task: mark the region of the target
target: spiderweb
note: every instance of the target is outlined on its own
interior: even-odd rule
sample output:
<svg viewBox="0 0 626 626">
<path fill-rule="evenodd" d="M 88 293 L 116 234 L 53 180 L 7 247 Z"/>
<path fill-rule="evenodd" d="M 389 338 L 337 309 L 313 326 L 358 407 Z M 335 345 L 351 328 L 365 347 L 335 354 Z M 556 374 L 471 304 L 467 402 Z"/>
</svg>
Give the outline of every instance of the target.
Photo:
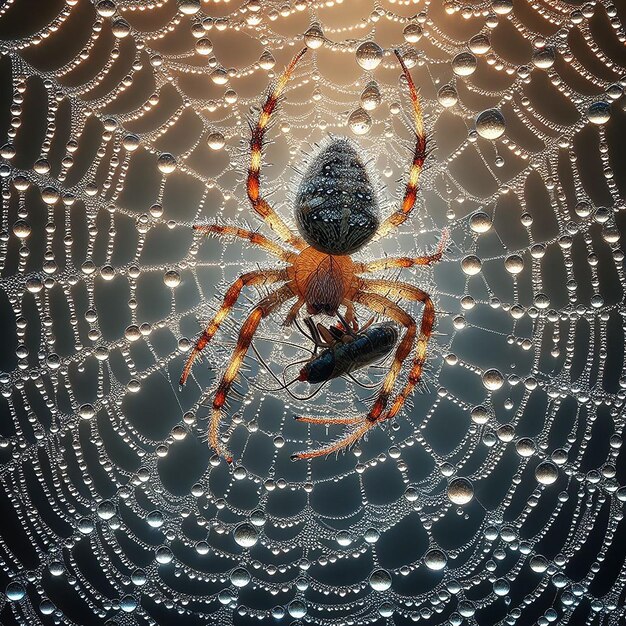
<svg viewBox="0 0 626 626">
<path fill-rule="evenodd" d="M 366 624 L 616 624 L 624 622 L 624 397 L 623 217 L 625 36 L 617 7 L 609 2 L 371 2 L 85 1 L 7 1 L 0 10 L 2 259 L 0 310 L 4 337 L 1 357 L 2 623 L 6 624 L 246 624 L 253 623 Z M 445 226 L 452 239 L 438 266 L 381 275 L 418 285 L 433 295 L 438 313 L 423 384 L 397 419 L 339 457 L 292 463 L 289 455 L 339 437 L 341 428 L 297 423 L 295 415 L 343 415 L 367 411 L 388 361 L 315 391 L 301 383 L 282 390 L 312 346 L 298 330 L 281 326 L 286 310 L 263 321 L 221 428 L 236 458 L 232 468 L 211 453 L 206 443 L 207 408 L 244 316 L 265 291 L 248 290 L 180 392 L 177 381 L 189 350 L 232 281 L 244 270 L 274 265 L 264 252 L 235 241 L 208 240 L 191 230 L 192 223 L 228 222 L 270 232 L 254 219 L 244 197 L 249 118 L 254 121 L 268 86 L 303 43 L 311 48 L 289 84 L 268 136 L 261 182 L 289 226 L 299 174 L 327 134 L 351 136 L 370 163 L 386 215 L 400 203 L 412 148 L 410 105 L 393 49 L 400 50 L 421 92 L 431 150 L 413 217 L 396 233 L 367 247 L 357 259 L 418 255 L 435 247 Z M 406 306 L 419 320 L 420 306 Z"/>
</svg>

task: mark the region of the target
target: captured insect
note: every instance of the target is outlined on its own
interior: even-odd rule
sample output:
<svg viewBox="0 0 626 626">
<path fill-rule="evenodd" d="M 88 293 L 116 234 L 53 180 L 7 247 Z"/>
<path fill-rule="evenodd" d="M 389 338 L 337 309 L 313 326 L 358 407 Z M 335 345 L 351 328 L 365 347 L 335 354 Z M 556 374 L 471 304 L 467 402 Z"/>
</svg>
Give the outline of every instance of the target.
<svg viewBox="0 0 626 626">
<path fill-rule="evenodd" d="M 341 325 L 333 326 L 327 328 L 319 323 L 316 326 L 310 317 L 305 320 L 316 348 L 322 347 L 323 351 L 319 354 L 315 353 L 301 370 L 297 380 L 313 384 L 322 383 L 365 367 L 382 359 L 392 350 L 398 340 L 399 334 L 395 324 L 389 321 L 372 326 L 373 318 L 359 330 L 358 325 L 354 321 L 352 329 L 344 319 Z"/>
<path fill-rule="evenodd" d="M 298 62 L 308 52 L 305 48 L 295 55 L 268 95 L 252 133 L 246 193 L 253 209 L 288 248 L 259 233 L 224 224 L 194 225 L 196 231 L 205 235 L 240 237 L 262 248 L 286 265 L 282 268 L 259 270 L 243 273 L 226 292 L 222 305 L 196 342 L 183 369 L 180 384 L 184 385 L 198 356 L 211 340 L 236 302 L 244 286 L 257 286 L 284 283 L 258 302 L 241 326 L 236 346 L 214 395 L 209 428 L 209 443 L 214 450 L 231 462 L 233 457 L 220 441 L 219 430 L 224 406 L 261 320 L 277 312 L 282 305 L 293 300 L 284 323 L 291 326 L 298 318 L 303 308 L 310 317 L 320 314 L 337 316 L 343 306 L 345 321 L 344 329 L 348 335 L 356 322 L 355 303 L 405 328 L 401 339 L 386 325 L 371 326 L 356 333 L 351 342 L 335 342 L 303 368 L 304 376 L 333 377 L 335 371 L 349 374 L 349 368 L 364 365 L 395 346 L 395 354 L 369 413 L 363 416 L 320 419 L 317 423 L 342 424 L 348 427 L 344 437 L 326 446 L 296 454 L 294 458 L 303 459 L 327 455 L 352 445 L 378 423 L 396 416 L 421 379 L 428 345 L 435 321 L 435 309 L 430 294 L 408 283 L 362 276 L 387 269 L 432 265 L 441 259 L 447 238 L 445 230 L 435 253 L 426 256 L 389 258 L 362 263 L 353 261 L 349 255 L 363 248 L 370 242 L 386 236 L 407 220 L 415 206 L 419 177 L 426 158 L 426 138 L 420 101 L 414 82 L 399 52 L 395 51 L 408 87 L 413 109 L 415 147 L 401 206 L 382 222 L 376 193 L 357 148 L 348 138 L 334 137 L 314 157 L 303 176 L 296 197 L 294 211 L 299 233 L 293 233 L 260 192 L 260 171 L 265 133 L 272 114 Z M 417 321 L 396 303 L 395 299 L 421 302 L 424 308 L 418 330 Z M 403 364 L 413 348 L 415 352 L 405 385 L 392 399 L 392 394 Z"/>
</svg>

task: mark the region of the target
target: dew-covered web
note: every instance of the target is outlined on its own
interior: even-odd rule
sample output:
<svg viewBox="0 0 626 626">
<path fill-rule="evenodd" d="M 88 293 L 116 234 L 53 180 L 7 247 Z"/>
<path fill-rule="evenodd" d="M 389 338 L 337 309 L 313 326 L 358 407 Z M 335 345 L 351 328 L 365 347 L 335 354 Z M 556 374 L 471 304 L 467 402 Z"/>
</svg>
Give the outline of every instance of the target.
<svg viewBox="0 0 626 626">
<path fill-rule="evenodd" d="M 456 624 L 622 624 L 624 619 L 624 398 L 623 214 L 626 56 L 620 10 L 609 2 L 498 0 L 475 2 L 248 1 L 7 0 L 0 11 L 1 232 L 1 552 L 2 624 Z M 268 87 L 305 40 L 310 50 L 294 73 L 269 131 L 261 173 L 264 192 L 292 228 L 294 191 L 309 158 L 329 134 L 350 136 L 368 162 L 386 215 L 401 202 L 413 147 L 411 107 L 393 50 L 398 47 L 420 90 L 431 149 L 413 216 L 397 232 L 365 248 L 356 259 L 419 255 L 435 248 L 445 227 L 451 239 L 440 264 L 381 275 L 419 285 L 433 296 L 438 313 L 424 380 L 398 418 L 340 456 L 292 463 L 289 456 L 340 437 L 341 428 L 295 422 L 296 415 L 342 416 L 367 412 L 389 360 L 317 389 L 303 382 L 284 389 L 313 345 L 297 328 L 283 328 L 286 307 L 262 323 L 228 406 L 220 431 L 235 456 L 232 467 L 211 452 L 205 436 L 212 393 L 232 351 L 243 317 L 268 289 L 247 289 L 181 391 L 177 383 L 190 349 L 231 283 L 244 271 L 277 265 L 265 252 L 240 241 L 206 238 L 190 228 L 195 223 L 234 223 L 273 235 L 251 212 L 245 193 L 249 135 Z M 402 302 L 419 320 L 421 306 Z"/>
</svg>

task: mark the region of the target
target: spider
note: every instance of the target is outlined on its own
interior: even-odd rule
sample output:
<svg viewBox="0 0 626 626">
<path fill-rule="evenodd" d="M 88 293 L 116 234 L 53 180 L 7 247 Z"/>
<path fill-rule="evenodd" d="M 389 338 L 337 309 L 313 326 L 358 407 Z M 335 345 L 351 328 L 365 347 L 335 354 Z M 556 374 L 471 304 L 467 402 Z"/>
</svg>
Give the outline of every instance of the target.
<svg viewBox="0 0 626 626">
<path fill-rule="evenodd" d="M 293 459 L 308 459 L 337 452 L 355 443 L 377 424 L 396 416 L 420 380 L 435 319 L 435 309 L 430 295 L 416 286 L 397 281 L 365 278 L 361 275 L 387 269 L 431 265 L 441 259 L 447 236 L 445 230 L 435 254 L 416 257 L 385 258 L 365 263 L 354 262 L 350 256 L 369 242 L 386 236 L 408 219 L 415 204 L 419 177 L 426 158 L 426 138 L 419 96 L 411 76 L 398 50 L 394 50 L 407 83 L 412 103 L 416 144 L 401 207 L 381 222 L 375 193 L 364 164 L 352 143 L 346 138 L 333 138 L 313 159 L 303 177 L 296 195 L 295 212 L 299 234 L 293 233 L 260 193 L 260 171 L 264 138 L 269 121 L 296 65 L 306 52 L 306 47 L 295 55 L 269 94 L 252 131 L 247 179 L 247 195 L 252 208 L 291 251 L 261 234 L 230 225 L 217 224 L 192 226 L 195 230 L 206 235 L 237 237 L 263 248 L 287 266 L 243 273 L 229 288 L 218 311 L 197 340 L 185 364 L 180 381 L 184 386 L 195 360 L 211 340 L 236 302 L 244 286 L 255 286 L 285 283 L 258 301 L 241 327 L 236 346 L 214 395 L 208 435 L 210 446 L 230 463 L 234 459 L 220 441 L 219 430 L 225 403 L 261 320 L 276 312 L 282 305 L 295 299 L 286 317 L 285 325 L 293 324 L 303 306 L 309 315 L 339 315 L 339 307 L 344 307 L 346 323 L 356 325 L 355 304 L 361 305 L 407 329 L 396 347 L 393 361 L 371 408 L 366 416 L 331 418 L 295 418 L 305 422 L 341 424 L 348 428 L 343 437 L 329 445 L 293 455 Z M 418 334 L 416 320 L 389 297 L 423 303 L 423 312 Z M 415 352 L 405 387 L 390 400 L 398 375 L 414 344 Z"/>
</svg>

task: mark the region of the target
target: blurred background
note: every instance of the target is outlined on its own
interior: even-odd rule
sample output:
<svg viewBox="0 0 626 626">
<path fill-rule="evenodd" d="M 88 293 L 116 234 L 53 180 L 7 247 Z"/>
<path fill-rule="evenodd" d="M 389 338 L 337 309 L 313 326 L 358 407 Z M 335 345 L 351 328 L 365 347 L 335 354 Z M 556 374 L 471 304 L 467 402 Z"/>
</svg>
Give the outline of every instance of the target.
<svg viewBox="0 0 626 626">
<path fill-rule="evenodd" d="M 438 1 L 82 0 L 8 0 L 0 6 L 0 172 L 2 219 L 0 243 L 0 389 L 0 502 L 0 622 L 9 624 L 355 624 L 622 624 L 624 617 L 624 398 L 624 228 L 626 39 L 622 7 L 607 2 Z M 208 408 L 245 316 L 268 289 L 247 289 L 181 390 L 178 381 L 190 349 L 234 280 L 244 271 L 277 266 L 274 258 L 243 241 L 203 237 L 191 225 L 229 222 L 273 236 L 251 210 L 245 192 L 250 133 L 270 86 L 301 47 L 308 45 L 268 130 L 261 174 L 262 192 L 295 232 L 294 199 L 303 172 L 329 136 L 348 136 L 367 165 L 384 217 L 402 202 L 414 145 L 411 103 L 393 49 L 399 49 L 420 91 L 430 149 L 413 215 L 398 231 L 356 253 L 358 261 L 433 252 L 445 227 L 451 235 L 443 260 L 434 267 L 382 272 L 380 277 L 412 283 L 432 294 L 438 314 L 424 379 L 396 421 L 382 425 L 346 454 L 293 463 L 291 455 L 338 439 L 343 428 L 295 423 L 294 415 L 342 416 L 367 413 L 390 359 L 318 388 L 302 382 L 283 390 L 313 346 L 297 328 L 284 328 L 285 307 L 262 323 L 225 412 L 220 432 L 235 456 L 231 467 L 206 444 Z M 419 321 L 421 305 L 400 303 Z"/>
</svg>

